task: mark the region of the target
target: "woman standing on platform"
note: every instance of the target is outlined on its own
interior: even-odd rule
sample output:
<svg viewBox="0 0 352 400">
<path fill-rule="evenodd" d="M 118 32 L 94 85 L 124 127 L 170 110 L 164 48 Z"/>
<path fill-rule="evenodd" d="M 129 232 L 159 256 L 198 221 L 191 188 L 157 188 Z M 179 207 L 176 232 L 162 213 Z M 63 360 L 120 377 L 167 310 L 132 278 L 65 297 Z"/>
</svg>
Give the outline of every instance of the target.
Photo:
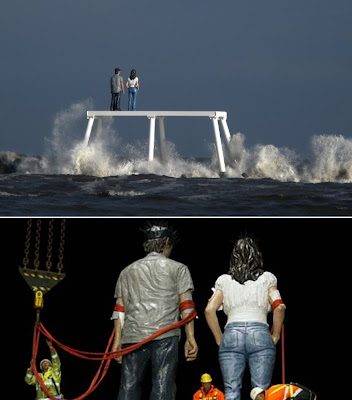
<svg viewBox="0 0 352 400">
<path fill-rule="evenodd" d="M 137 76 L 136 75 L 136 70 L 132 68 L 130 75 L 130 76 L 127 81 L 126 86 L 128 89 L 128 111 L 135 111 L 136 109 L 136 101 L 137 95 L 139 88 L 139 81 Z"/>
<path fill-rule="evenodd" d="M 256 242 L 251 237 L 244 237 L 236 240 L 230 259 L 230 267 L 228 273 L 222 275 L 216 280 L 214 293 L 209 301 L 205 311 L 205 316 L 219 349 L 219 359 L 225 391 L 225 399 L 230 400 L 240 400 L 242 384 L 247 361 L 249 365 L 252 390 L 251 395 L 252 400 L 257 395 L 270 387 L 276 356 L 276 344 L 279 340 L 285 315 L 285 306 L 277 287 L 277 279 L 275 275 L 263 269 L 263 262 L 262 255 Z M 221 306 L 228 317 L 224 332 L 220 327 L 216 312 Z M 273 310 L 273 324 L 271 333 L 267 321 L 267 314 Z"/>
</svg>

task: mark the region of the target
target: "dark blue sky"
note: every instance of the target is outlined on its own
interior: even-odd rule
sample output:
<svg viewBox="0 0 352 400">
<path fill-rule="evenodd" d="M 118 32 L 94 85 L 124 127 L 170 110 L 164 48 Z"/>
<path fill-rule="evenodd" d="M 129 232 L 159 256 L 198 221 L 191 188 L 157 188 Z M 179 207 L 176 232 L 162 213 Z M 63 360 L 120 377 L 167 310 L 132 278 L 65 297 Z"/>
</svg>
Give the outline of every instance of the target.
<svg viewBox="0 0 352 400">
<path fill-rule="evenodd" d="M 242 132 L 245 136 L 245 145 L 272 144 L 278 147 L 287 147 L 300 153 L 309 149 L 312 135 L 341 135 L 349 139 L 352 135 L 352 4 L 350 0 L 299 0 L 295 1 L 231 0 L 182 0 L 174 1 L 162 0 L 136 1 L 120 0 L 85 0 L 35 1 L 5 0 L 2 4 L 0 19 L 0 39 L 2 60 L 0 64 L 1 110 L 0 151 L 12 150 L 30 154 L 42 154 L 46 139 L 51 137 L 56 115 L 74 105 L 90 99 L 93 110 L 108 110 L 110 103 L 109 79 L 116 67 L 120 67 L 126 81 L 131 68 L 136 68 L 141 87 L 138 97 L 138 110 L 212 110 L 227 111 L 231 134 Z M 167 138 L 175 143 L 181 155 L 206 155 L 208 144 L 213 142 L 212 128 L 209 122 L 170 121 L 166 121 Z M 147 141 L 148 121 L 142 121 L 140 130 L 131 134 L 125 121 L 123 136 Z M 86 124 L 85 114 L 82 114 L 82 124 L 71 136 L 83 137 Z M 127 110 L 127 94 L 122 99 L 122 107 Z"/>
</svg>

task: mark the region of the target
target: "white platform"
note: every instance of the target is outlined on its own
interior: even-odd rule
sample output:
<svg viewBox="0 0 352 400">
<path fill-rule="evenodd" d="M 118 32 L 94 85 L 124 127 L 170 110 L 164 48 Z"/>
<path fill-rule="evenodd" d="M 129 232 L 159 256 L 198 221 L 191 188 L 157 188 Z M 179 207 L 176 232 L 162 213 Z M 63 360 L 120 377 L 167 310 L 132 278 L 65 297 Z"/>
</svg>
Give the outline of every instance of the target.
<svg viewBox="0 0 352 400">
<path fill-rule="evenodd" d="M 126 116 L 133 117 L 142 116 L 150 118 L 153 117 L 198 117 L 221 118 L 227 118 L 227 112 L 219 111 L 87 111 L 87 118 L 112 117 L 119 117 Z"/>
<path fill-rule="evenodd" d="M 94 121 L 96 119 L 101 123 L 102 119 L 110 117 L 146 117 L 150 120 L 149 135 L 149 154 L 148 158 L 151 162 L 154 158 L 155 136 L 155 120 L 158 119 L 160 138 L 160 149 L 161 159 L 163 160 L 165 156 L 165 136 L 164 121 L 165 117 L 207 117 L 212 120 L 217 151 L 219 161 L 220 173 L 224 174 L 226 170 L 219 126 L 219 122 L 220 120 L 225 136 L 226 145 L 228 144 L 231 137 L 227 123 L 227 112 L 221 111 L 87 111 L 88 124 L 85 135 L 84 141 L 84 145 L 88 146 L 91 133 Z"/>
</svg>

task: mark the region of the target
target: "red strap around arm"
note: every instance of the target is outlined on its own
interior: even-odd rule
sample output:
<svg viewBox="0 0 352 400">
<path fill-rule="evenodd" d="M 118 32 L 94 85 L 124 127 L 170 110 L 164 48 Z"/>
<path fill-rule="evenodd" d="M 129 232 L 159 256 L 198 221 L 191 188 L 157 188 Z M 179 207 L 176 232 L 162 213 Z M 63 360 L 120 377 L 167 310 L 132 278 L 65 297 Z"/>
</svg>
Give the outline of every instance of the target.
<svg viewBox="0 0 352 400">
<path fill-rule="evenodd" d="M 279 299 L 275 300 L 272 304 L 272 310 L 273 310 L 277 307 L 282 304 L 284 304 L 283 300 L 282 299 Z"/>
<path fill-rule="evenodd" d="M 124 306 L 120 304 L 115 304 L 114 311 L 120 312 L 124 312 L 125 310 L 124 311 Z"/>
<path fill-rule="evenodd" d="M 186 300 L 181 303 L 180 302 L 179 308 L 181 312 L 187 309 L 195 308 L 195 303 L 191 300 Z"/>
</svg>

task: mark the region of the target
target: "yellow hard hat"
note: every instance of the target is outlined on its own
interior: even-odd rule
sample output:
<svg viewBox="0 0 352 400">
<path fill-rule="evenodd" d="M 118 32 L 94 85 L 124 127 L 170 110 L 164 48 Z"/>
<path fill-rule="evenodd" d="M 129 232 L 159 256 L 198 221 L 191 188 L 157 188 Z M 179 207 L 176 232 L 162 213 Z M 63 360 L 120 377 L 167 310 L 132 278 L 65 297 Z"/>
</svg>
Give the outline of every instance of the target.
<svg viewBox="0 0 352 400">
<path fill-rule="evenodd" d="M 210 375 L 206 373 L 204 373 L 201 377 L 201 383 L 208 383 L 212 382 L 212 379 Z"/>
</svg>

